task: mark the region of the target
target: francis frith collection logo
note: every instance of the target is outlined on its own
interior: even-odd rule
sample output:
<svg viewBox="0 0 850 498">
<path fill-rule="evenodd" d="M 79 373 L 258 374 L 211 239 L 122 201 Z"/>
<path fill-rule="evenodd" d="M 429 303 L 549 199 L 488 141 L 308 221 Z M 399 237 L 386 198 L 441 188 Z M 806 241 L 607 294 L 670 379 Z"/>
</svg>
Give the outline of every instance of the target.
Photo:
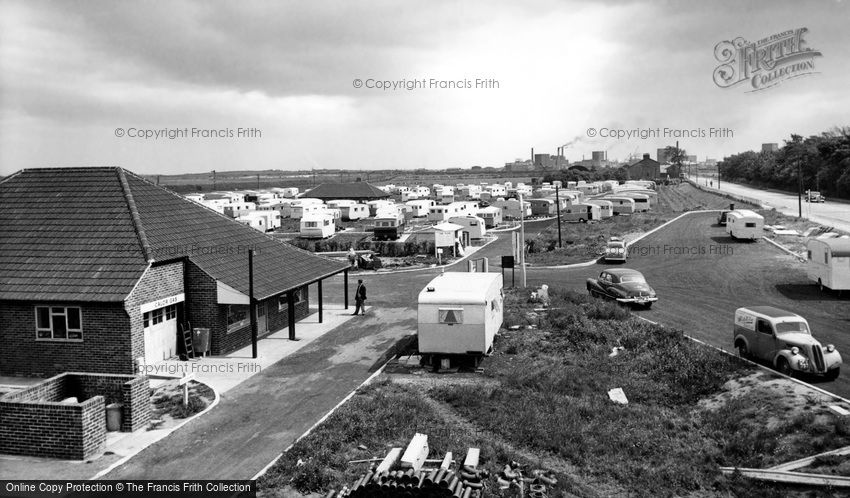
<svg viewBox="0 0 850 498">
<path fill-rule="evenodd" d="M 768 89 L 790 79 L 815 73 L 815 58 L 822 56 L 821 52 L 808 47 L 804 38 L 809 29 L 803 27 L 778 33 L 752 43 L 740 36 L 731 41 L 722 41 L 715 46 L 714 56 L 720 64 L 715 68 L 713 75 L 714 81 L 719 87 L 728 88 L 749 81 L 753 91 Z"/>
</svg>

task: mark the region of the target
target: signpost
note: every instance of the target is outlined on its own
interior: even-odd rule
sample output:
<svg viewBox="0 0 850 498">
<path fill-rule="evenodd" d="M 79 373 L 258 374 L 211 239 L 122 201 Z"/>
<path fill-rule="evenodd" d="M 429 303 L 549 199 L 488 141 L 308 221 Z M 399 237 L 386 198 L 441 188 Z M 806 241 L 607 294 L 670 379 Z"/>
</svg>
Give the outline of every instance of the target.
<svg viewBox="0 0 850 498">
<path fill-rule="evenodd" d="M 196 379 L 196 373 L 191 373 L 184 376 L 178 380 L 178 385 L 183 386 L 183 403 L 184 407 L 188 405 L 188 383 Z"/>
</svg>

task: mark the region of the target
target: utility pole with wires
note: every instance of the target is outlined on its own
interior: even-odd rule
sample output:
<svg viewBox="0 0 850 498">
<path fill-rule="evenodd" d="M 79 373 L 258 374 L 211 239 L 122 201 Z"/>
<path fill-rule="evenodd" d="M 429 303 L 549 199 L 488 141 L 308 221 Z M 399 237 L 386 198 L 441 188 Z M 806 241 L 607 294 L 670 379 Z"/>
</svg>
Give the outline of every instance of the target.
<svg viewBox="0 0 850 498">
<path fill-rule="evenodd" d="M 523 288 L 527 287 L 527 278 L 525 264 L 525 249 L 526 251 L 525 242 L 524 219 L 524 207 L 522 193 L 518 192 L 520 216 L 520 258 L 521 280 L 521 284 Z"/>
<path fill-rule="evenodd" d="M 555 188 L 556 200 L 556 210 L 558 230 L 558 247 L 562 249 L 561 219 L 560 212 L 561 212 L 559 198 L 559 188 L 556 184 Z"/>
</svg>

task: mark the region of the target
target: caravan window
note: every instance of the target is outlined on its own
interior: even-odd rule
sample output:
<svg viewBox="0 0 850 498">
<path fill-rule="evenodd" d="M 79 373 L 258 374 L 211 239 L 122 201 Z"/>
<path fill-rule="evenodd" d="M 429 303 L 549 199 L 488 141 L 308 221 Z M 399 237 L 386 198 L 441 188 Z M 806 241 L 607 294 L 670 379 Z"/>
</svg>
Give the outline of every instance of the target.
<svg viewBox="0 0 850 498">
<path fill-rule="evenodd" d="M 745 227 L 750 228 L 754 228 L 756 227 L 756 223 L 752 222 L 746 222 L 745 225 Z"/>
<path fill-rule="evenodd" d="M 463 308 L 439 308 L 439 323 L 451 325 L 463 323 Z"/>
</svg>

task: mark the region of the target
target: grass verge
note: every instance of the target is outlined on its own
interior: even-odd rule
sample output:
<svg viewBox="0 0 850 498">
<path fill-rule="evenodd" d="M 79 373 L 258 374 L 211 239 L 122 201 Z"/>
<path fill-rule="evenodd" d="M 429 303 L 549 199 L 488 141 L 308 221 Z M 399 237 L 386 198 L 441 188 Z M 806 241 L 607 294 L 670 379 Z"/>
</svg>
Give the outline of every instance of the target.
<svg viewBox="0 0 850 498">
<path fill-rule="evenodd" d="M 511 459 L 554 472 L 559 482 L 548 496 L 808 496 L 807 491 L 720 474 L 719 466 L 765 467 L 850 444 L 850 424 L 831 416 L 823 401 L 791 393 L 796 385 L 762 372 L 736 358 L 686 339 L 682 332 L 634 319 L 626 308 L 577 293 L 550 289 L 551 312 L 536 316 L 524 293 L 509 293 L 506 298 L 507 323 L 533 323 L 537 326 L 501 331 L 494 355 L 483 362 L 484 373 L 465 378 L 425 373 L 393 381 L 393 374 L 362 390 L 315 431 L 297 443 L 260 481 L 261 496 L 280 496 L 289 491 L 320 492 L 352 484 L 367 467 L 348 465 L 347 461 L 383 456 L 392 446 L 404 447 L 416 431 L 428 434 L 431 458 L 451 450 L 460 460 L 468 447 L 481 447 L 482 465 L 492 473 L 485 496 L 520 496 L 515 488 L 499 490 L 495 476 Z M 619 386 L 628 395 L 628 405 L 611 402 L 606 392 Z"/>
</svg>

